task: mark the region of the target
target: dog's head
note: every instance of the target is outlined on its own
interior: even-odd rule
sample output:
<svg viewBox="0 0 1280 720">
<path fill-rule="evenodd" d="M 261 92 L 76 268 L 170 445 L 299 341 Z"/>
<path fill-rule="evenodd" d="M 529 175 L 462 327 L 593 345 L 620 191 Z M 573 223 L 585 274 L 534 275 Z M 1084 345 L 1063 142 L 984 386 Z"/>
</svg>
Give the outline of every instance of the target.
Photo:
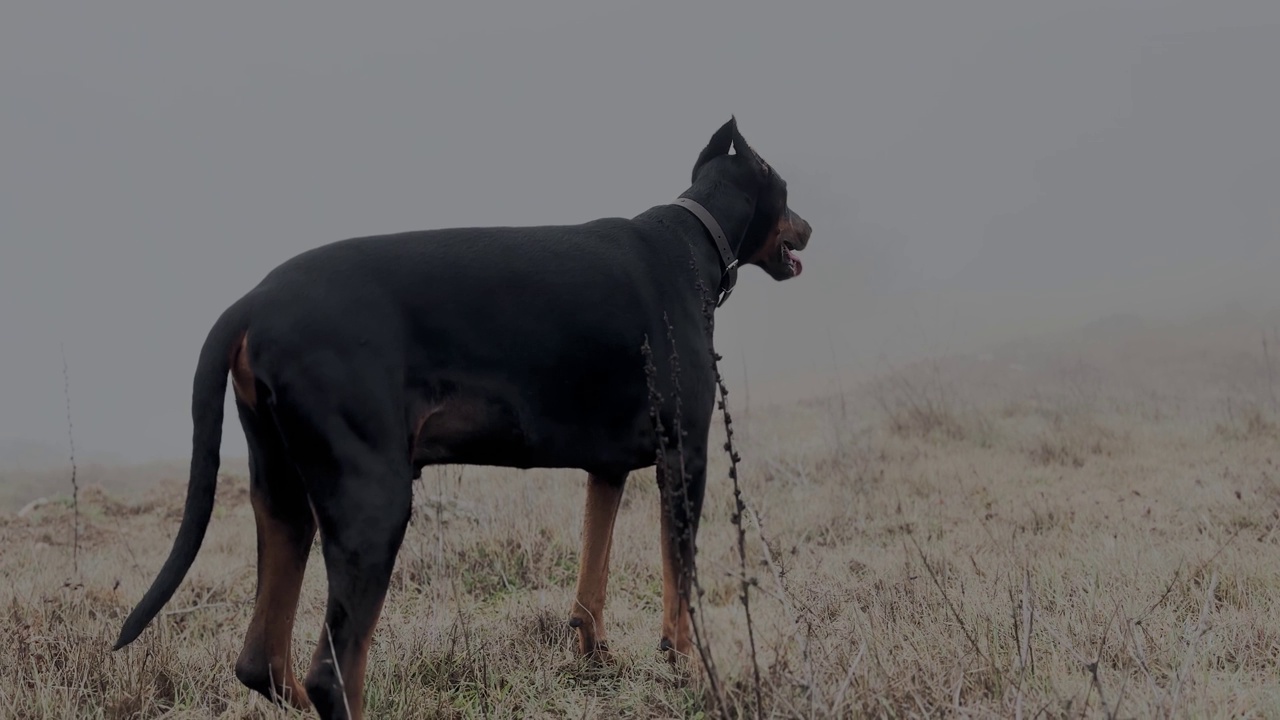
<svg viewBox="0 0 1280 720">
<path fill-rule="evenodd" d="M 735 119 L 731 117 L 713 136 L 698 158 L 691 175 L 695 184 L 704 173 L 712 172 L 727 185 L 746 195 L 752 215 L 744 236 L 738 247 L 739 263 L 757 265 L 775 280 L 781 281 L 800 275 L 803 266 L 796 253 L 807 247 L 812 231 L 810 224 L 789 208 L 787 184 L 776 171 L 747 144 L 738 129 Z"/>
</svg>

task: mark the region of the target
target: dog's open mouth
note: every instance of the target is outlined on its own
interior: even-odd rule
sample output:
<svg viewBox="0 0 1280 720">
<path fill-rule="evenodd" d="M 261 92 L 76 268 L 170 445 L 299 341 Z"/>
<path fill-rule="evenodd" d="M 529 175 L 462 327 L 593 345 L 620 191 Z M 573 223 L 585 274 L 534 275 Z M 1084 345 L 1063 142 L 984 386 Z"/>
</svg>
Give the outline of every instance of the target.
<svg viewBox="0 0 1280 720">
<path fill-rule="evenodd" d="M 786 265 L 792 277 L 800 275 L 803 269 L 803 265 L 795 249 L 790 242 L 784 241 L 781 246 L 782 254 L 782 259 Z"/>
</svg>

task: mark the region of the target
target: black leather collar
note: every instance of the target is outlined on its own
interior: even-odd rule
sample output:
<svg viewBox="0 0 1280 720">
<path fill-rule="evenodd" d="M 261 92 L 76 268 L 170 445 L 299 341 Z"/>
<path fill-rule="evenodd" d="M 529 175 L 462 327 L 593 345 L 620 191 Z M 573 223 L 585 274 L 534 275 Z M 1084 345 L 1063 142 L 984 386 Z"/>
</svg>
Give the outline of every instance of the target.
<svg viewBox="0 0 1280 720">
<path fill-rule="evenodd" d="M 670 204 L 684 208 L 700 220 L 709 233 L 720 255 L 723 272 L 719 289 L 719 296 L 716 306 L 718 307 L 724 304 L 736 283 L 738 264 L 738 260 L 729 244 L 727 237 L 719 224 L 707 209 L 699 203 L 687 197 L 679 197 Z"/>
</svg>

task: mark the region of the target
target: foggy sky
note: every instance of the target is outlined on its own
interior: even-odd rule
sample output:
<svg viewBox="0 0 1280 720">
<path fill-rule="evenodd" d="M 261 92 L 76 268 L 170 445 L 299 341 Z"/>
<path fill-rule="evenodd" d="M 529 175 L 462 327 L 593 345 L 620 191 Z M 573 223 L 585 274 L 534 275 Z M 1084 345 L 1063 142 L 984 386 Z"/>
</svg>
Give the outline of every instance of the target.
<svg viewBox="0 0 1280 720">
<path fill-rule="evenodd" d="M 978 342 L 1122 311 L 1169 312 L 1238 298 L 1276 304 L 1280 271 L 1280 5 L 1270 0 L 1213 3 L 1147 0 L 1095 2 L 633 3 L 391 3 L 364 5 L 284 0 L 272 3 L 27 3 L 5 5 L 0 26 L 0 468 L 33 442 L 63 453 L 67 439 L 60 343 L 69 363 L 77 452 L 137 460 L 184 457 L 189 451 L 191 378 L 200 344 L 216 316 L 278 263 L 307 248 L 349 236 L 446 226 L 565 223 L 636 214 L 683 191 L 698 150 L 732 113 L 750 143 L 789 180 L 793 207 L 816 228 L 800 279 L 778 284 L 749 267 L 719 318 L 717 341 L 735 376 L 744 362 L 754 385 L 840 364 Z M 243 437 L 232 413 L 224 430 L 224 455 L 243 453 Z"/>
</svg>

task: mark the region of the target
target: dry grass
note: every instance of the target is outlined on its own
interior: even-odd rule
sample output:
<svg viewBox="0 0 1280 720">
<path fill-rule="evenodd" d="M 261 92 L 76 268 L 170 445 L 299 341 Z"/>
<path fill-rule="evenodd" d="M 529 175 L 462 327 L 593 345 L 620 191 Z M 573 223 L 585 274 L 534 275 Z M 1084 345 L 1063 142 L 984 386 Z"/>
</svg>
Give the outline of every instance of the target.
<svg viewBox="0 0 1280 720">
<path fill-rule="evenodd" d="M 1000 395 L 978 381 L 954 379 L 938 364 L 919 374 L 903 371 L 860 392 L 754 410 L 739 439 L 754 620 L 768 717 L 1277 717 L 1280 710 L 1280 445 L 1269 408 L 1257 403 L 1256 416 L 1166 390 L 1141 389 L 1128 395 L 1060 371 Z M 577 564 L 583 477 L 577 473 L 445 468 L 425 474 L 416 489 L 417 507 L 372 651 L 367 700 L 372 717 L 653 717 L 746 716 L 755 703 L 743 612 L 738 599 L 738 552 L 726 458 L 714 458 L 698 558 L 709 641 L 726 693 L 719 707 L 702 684 L 682 680 L 658 656 L 660 593 L 657 492 L 651 471 L 632 477 L 616 527 L 607 621 L 617 665 L 597 670 L 575 659 L 568 617 Z M 254 588 L 254 537 L 244 475 L 228 472 L 201 556 L 166 611 L 130 649 L 108 652 L 121 620 L 158 570 L 177 526 L 183 487 L 172 482 L 126 501 L 91 487 L 82 489 L 80 575 L 72 573 L 69 508 L 57 500 L 21 518 L 0 515 L 0 606 L 8 633 L 0 643 L 0 716 L 68 718 L 285 717 L 236 683 L 231 669 L 247 624 Z M 322 615 L 323 565 L 314 553 L 295 634 L 297 663 L 308 660 Z"/>
</svg>

